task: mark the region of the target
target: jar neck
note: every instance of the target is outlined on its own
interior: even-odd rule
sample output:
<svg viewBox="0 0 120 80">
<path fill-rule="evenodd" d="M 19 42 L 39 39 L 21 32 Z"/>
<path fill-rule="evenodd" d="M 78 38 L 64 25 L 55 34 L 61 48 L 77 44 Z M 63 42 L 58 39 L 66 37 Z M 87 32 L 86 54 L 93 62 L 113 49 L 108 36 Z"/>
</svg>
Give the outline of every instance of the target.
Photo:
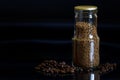
<svg viewBox="0 0 120 80">
<path fill-rule="evenodd" d="M 75 21 L 78 22 L 87 22 L 91 24 L 91 25 L 95 25 L 97 28 L 97 10 L 75 10 Z"/>
</svg>

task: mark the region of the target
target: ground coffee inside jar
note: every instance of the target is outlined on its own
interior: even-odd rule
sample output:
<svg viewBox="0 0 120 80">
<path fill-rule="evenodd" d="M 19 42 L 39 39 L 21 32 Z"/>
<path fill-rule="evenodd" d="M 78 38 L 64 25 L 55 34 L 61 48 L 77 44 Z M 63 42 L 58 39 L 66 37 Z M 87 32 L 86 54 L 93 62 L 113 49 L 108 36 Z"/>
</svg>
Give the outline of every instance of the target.
<svg viewBox="0 0 120 80">
<path fill-rule="evenodd" d="M 73 62 L 75 66 L 87 67 L 87 68 L 91 67 L 95 67 L 99 65 L 99 38 L 97 34 L 96 27 L 97 26 L 92 25 L 87 22 L 76 22 L 76 27 L 75 25 L 76 29 L 76 33 L 73 39 L 73 52 L 74 50 L 73 55 Z"/>
</svg>

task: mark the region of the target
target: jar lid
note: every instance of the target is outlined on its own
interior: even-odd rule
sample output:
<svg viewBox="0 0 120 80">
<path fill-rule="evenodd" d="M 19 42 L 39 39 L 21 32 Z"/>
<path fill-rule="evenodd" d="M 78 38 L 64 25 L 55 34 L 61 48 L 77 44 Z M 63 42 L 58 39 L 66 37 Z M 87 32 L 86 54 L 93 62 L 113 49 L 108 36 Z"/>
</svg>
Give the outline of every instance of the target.
<svg viewBox="0 0 120 80">
<path fill-rule="evenodd" d="M 78 6 L 75 6 L 74 9 L 77 10 L 96 10 L 97 8 L 97 6 L 87 5 L 82 5 Z"/>
</svg>

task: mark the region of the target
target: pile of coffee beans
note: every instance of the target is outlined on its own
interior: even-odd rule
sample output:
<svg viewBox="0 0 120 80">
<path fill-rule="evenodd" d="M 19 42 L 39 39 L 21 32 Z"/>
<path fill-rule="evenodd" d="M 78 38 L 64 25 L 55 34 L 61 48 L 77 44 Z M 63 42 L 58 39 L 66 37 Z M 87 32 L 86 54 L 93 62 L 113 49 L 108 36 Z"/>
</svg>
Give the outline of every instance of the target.
<svg viewBox="0 0 120 80">
<path fill-rule="evenodd" d="M 117 68 L 117 64 L 115 63 L 104 63 L 106 64 L 101 64 L 97 67 L 97 71 L 98 69 L 100 74 L 101 74 L 113 71 L 114 70 Z"/>
<path fill-rule="evenodd" d="M 61 74 L 70 73 L 74 73 L 75 71 L 75 67 L 71 66 L 65 63 L 67 62 L 64 61 L 58 62 L 54 60 L 46 60 L 42 62 L 42 63 L 35 67 L 36 70 L 41 72 L 46 73 L 56 74 L 61 73 Z"/>
<path fill-rule="evenodd" d="M 74 67 L 68 64 L 67 65 L 65 61 L 63 61 L 59 62 L 55 60 L 46 60 L 44 61 L 40 64 L 35 67 L 36 71 L 41 72 L 47 74 L 45 73 L 49 74 L 47 73 L 52 74 L 72 74 L 76 72 L 86 72 L 99 71 L 99 74 L 101 74 L 109 72 L 114 70 L 115 69 L 116 69 L 117 64 L 115 63 L 109 63 L 101 64 L 97 67 L 92 69 L 93 68 L 88 68 Z"/>
<path fill-rule="evenodd" d="M 100 74 L 110 72 L 116 69 L 117 65 L 116 63 L 104 63 L 106 64 L 101 64 L 95 68 L 83 68 L 79 67 L 75 68 L 78 69 L 75 71 L 81 71 L 88 72 L 99 71 Z"/>
</svg>

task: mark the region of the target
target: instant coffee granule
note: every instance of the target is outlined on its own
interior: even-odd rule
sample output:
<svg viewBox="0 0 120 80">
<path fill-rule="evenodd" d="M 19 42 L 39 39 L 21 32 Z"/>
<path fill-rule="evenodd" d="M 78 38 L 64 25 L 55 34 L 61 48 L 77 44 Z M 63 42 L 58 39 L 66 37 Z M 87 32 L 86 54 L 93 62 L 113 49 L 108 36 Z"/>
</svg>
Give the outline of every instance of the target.
<svg viewBox="0 0 120 80">
<path fill-rule="evenodd" d="M 73 62 L 75 66 L 87 67 L 87 68 L 91 67 L 95 67 L 99 65 L 99 38 L 97 34 L 96 27 L 96 26 L 91 24 L 87 22 L 76 22 L 76 27 L 75 25 L 76 30 L 75 35 L 73 39 Z"/>
</svg>

